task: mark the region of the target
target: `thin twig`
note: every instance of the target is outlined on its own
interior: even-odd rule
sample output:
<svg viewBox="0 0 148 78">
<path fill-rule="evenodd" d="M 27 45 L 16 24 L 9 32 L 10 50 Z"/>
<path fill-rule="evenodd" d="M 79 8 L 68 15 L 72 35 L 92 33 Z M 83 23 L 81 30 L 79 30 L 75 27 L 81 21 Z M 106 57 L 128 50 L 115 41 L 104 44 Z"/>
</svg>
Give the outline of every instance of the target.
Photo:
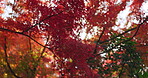
<svg viewBox="0 0 148 78">
<path fill-rule="evenodd" d="M 103 41 L 99 42 L 99 44 L 104 44 L 102 43 L 108 42 L 117 38 L 118 37 L 119 37 L 131 31 L 136 29 L 138 27 L 133 27 L 135 28 L 132 28 L 116 36 L 110 39 Z"/>
<path fill-rule="evenodd" d="M 98 53 L 97 52 L 97 49 L 99 44 L 98 44 L 100 41 L 102 36 L 103 36 L 105 29 L 105 27 L 104 27 L 101 34 L 100 34 L 99 38 L 96 43 L 96 45 L 94 50 L 94 54 Z"/>
<path fill-rule="evenodd" d="M 46 48 L 44 47 L 39 58 L 38 59 L 39 62 L 41 58 L 42 58 Z M 49 34 L 48 36 L 46 42 L 44 46 L 46 46 L 49 40 Z"/>
<path fill-rule="evenodd" d="M 42 20 L 38 23 L 37 23 L 24 31 L 22 33 L 29 31 L 29 30 L 38 25 L 42 22 L 54 16 L 58 15 L 64 11 L 62 11 L 58 13 L 53 15 L 48 16 L 44 19 Z"/>
<path fill-rule="evenodd" d="M 16 74 L 12 69 L 8 61 L 7 46 L 6 43 L 7 41 L 5 36 L 4 41 L 5 41 L 4 46 L 5 59 L 5 60 L 7 64 L 7 66 L 14 77 L 18 78 L 22 78 L 16 75 Z"/>
<path fill-rule="evenodd" d="M 29 38 L 41 46 L 46 48 L 50 50 L 57 58 L 59 58 L 57 54 L 56 56 L 56 53 L 50 48 L 46 46 L 45 46 L 34 39 L 32 37 L 21 32 L 18 32 L 11 30 L 3 28 L 0 28 L 0 31 L 7 31 L 13 33 L 19 34 L 25 36 Z"/>
<path fill-rule="evenodd" d="M 147 20 L 148 18 L 146 18 L 143 22 L 138 25 L 139 26 L 134 28 L 138 28 L 137 29 L 133 36 L 130 38 L 119 43 L 112 47 L 108 50 L 105 52 L 97 54 L 99 55 L 105 53 L 107 53 L 111 51 L 113 49 L 121 44 L 131 40 L 136 36 L 142 24 L 144 24 Z"/>
<path fill-rule="evenodd" d="M 98 43 L 100 44 L 104 44 L 102 43 L 108 42 L 117 38 L 118 37 L 119 37 L 127 33 L 136 29 L 137 29 L 137 27 L 133 27 L 135 28 L 132 28 L 116 36 L 110 39 L 100 42 Z M 148 18 L 147 16 L 141 24 L 139 24 L 140 26 L 145 23 L 148 19 Z"/>
<path fill-rule="evenodd" d="M 41 54 L 37 60 L 37 64 L 35 65 L 32 71 L 33 71 L 33 75 L 35 76 L 35 72 L 38 66 L 40 61 L 43 56 L 43 54 L 45 51 L 46 47 L 44 47 L 41 53 Z M 46 42 L 44 46 L 46 46 L 49 40 L 49 36 L 48 35 Z"/>
</svg>

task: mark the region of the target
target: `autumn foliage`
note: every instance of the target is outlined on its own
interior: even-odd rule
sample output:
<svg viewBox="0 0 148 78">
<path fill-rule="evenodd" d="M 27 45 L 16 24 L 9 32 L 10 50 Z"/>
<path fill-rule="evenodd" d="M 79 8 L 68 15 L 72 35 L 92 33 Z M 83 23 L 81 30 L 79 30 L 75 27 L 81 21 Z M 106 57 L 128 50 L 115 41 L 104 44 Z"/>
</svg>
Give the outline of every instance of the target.
<svg viewBox="0 0 148 78">
<path fill-rule="evenodd" d="M 147 5 L 148 1 L 144 0 L 1 0 L 0 3 L 0 78 L 114 78 L 135 78 L 133 77 L 142 78 L 146 78 L 148 75 L 147 71 L 145 69 L 148 65 L 148 46 L 148 22 L 147 24 L 148 18 L 146 11 L 144 8 L 148 9 Z"/>
</svg>

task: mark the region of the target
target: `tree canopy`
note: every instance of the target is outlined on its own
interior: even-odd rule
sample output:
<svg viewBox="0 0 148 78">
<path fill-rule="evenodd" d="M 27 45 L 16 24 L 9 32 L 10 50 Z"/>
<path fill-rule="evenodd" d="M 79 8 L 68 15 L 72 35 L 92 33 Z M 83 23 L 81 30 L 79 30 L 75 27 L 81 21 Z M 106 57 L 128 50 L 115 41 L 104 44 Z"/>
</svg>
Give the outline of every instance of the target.
<svg viewBox="0 0 148 78">
<path fill-rule="evenodd" d="M 112 77 L 119 78 L 147 78 L 148 76 L 147 70 L 144 68 L 148 66 L 148 15 L 148 1 L 146 0 L 1 0 L 0 3 L 0 71 L 0 77 L 3 78 L 114 78 Z"/>
</svg>

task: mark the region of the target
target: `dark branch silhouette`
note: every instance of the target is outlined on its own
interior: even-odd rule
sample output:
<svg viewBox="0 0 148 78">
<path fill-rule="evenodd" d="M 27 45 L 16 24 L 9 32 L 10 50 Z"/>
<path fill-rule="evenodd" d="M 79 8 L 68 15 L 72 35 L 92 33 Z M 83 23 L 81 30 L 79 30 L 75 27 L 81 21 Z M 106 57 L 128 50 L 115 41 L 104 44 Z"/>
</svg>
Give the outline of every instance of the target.
<svg viewBox="0 0 148 78">
<path fill-rule="evenodd" d="M 21 33 L 27 32 L 31 29 L 38 25 L 44 21 L 54 16 L 58 15 L 64 11 L 62 11 L 58 13 L 53 15 L 48 16 L 44 19 L 42 20 L 38 23 L 37 23 L 24 31 Z"/>
<path fill-rule="evenodd" d="M 142 24 L 143 25 L 147 21 L 148 18 L 145 19 L 142 23 L 139 24 L 137 27 L 135 27 L 137 29 L 133 36 L 130 38 L 119 43 L 109 49 L 106 51 L 105 52 L 101 53 L 98 54 L 99 56 L 101 54 L 110 52 L 113 49 L 122 44 L 121 44 L 131 40 L 136 36 Z M 117 36 L 116 37 L 114 37 L 114 39 L 117 38 Z M 108 41 L 113 40 L 113 38 Z M 121 34 L 118 34 L 121 35 Z M 133 29 L 133 28 L 132 28 Z M 131 29 L 130 30 L 131 30 Z M 128 31 L 129 32 L 129 31 Z M 123 33 L 122 33 L 123 34 Z M 119 36 L 118 36 L 119 37 Z"/>
<path fill-rule="evenodd" d="M 29 38 L 41 46 L 49 49 L 49 51 L 50 51 L 58 58 L 59 58 L 58 55 L 56 55 L 54 51 L 50 48 L 46 46 L 45 46 L 34 39 L 32 37 L 21 32 L 18 32 L 11 30 L 3 28 L 0 28 L 0 31 L 7 31 L 13 33 L 19 34 L 25 36 Z"/>
<path fill-rule="evenodd" d="M 104 27 L 101 34 L 100 34 L 99 38 L 96 43 L 96 45 L 94 50 L 94 54 L 98 53 L 97 52 L 97 49 L 99 44 L 98 43 L 100 42 L 101 38 L 103 35 L 105 31 L 105 27 Z"/>
<path fill-rule="evenodd" d="M 116 36 L 110 39 L 103 41 L 99 42 L 99 44 L 104 44 L 102 43 L 108 42 L 117 38 L 118 37 L 119 37 L 127 33 L 136 29 L 138 27 L 133 27 L 135 28 L 132 28 Z"/>
<path fill-rule="evenodd" d="M 16 74 L 12 69 L 8 61 L 7 46 L 6 43 L 7 41 L 5 36 L 4 41 L 5 41 L 4 46 L 5 59 L 5 60 L 7 64 L 8 69 L 9 69 L 13 76 L 17 78 L 22 78 L 16 75 Z"/>
<path fill-rule="evenodd" d="M 112 40 L 116 39 L 116 38 L 121 36 L 127 33 L 136 29 L 137 29 L 137 27 L 133 27 L 135 28 L 132 28 L 128 30 L 127 30 L 124 32 L 110 39 L 103 41 L 99 42 L 99 44 L 100 44 L 111 41 Z M 144 21 L 140 24 L 139 23 L 140 26 L 145 23 L 148 19 L 148 17 L 146 17 Z"/>
</svg>

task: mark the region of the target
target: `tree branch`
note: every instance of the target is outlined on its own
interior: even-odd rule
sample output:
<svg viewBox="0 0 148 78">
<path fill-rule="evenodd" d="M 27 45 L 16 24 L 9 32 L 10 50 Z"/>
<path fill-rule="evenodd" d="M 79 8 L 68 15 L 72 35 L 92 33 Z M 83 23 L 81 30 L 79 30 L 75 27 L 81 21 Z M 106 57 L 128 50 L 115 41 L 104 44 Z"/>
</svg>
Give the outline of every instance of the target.
<svg viewBox="0 0 148 78">
<path fill-rule="evenodd" d="M 99 55 L 105 53 L 107 53 L 111 51 L 113 49 L 121 44 L 131 40 L 135 37 L 139 30 L 142 24 L 143 24 L 147 21 L 148 17 L 143 21 L 143 22 L 138 25 L 138 27 L 134 27 L 137 29 L 133 36 L 130 38 L 119 43 L 112 47 L 108 50 L 105 52 L 97 54 Z M 114 39 L 116 38 L 115 36 Z M 120 33 L 119 35 L 121 35 Z M 133 28 L 132 27 L 132 29 L 133 29 Z M 130 30 L 131 30 L 131 29 L 130 28 Z M 110 41 L 110 40 L 109 39 L 109 41 Z"/>
<path fill-rule="evenodd" d="M 116 36 L 110 39 L 100 42 L 98 43 L 100 44 L 111 41 L 112 40 L 116 39 L 116 38 L 121 36 L 127 33 L 136 29 L 137 29 L 137 27 L 133 27 L 135 28 L 132 28 Z M 147 16 L 141 24 L 139 24 L 140 26 L 145 23 L 148 19 L 148 18 Z"/>
<path fill-rule="evenodd" d="M 16 75 L 16 74 L 12 69 L 8 61 L 7 46 L 6 44 L 7 40 L 6 42 L 6 38 L 5 36 L 4 41 L 5 41 L 4 46 L 5 59 L 5 60 L 7 64 L 7 66 L 14 77 L 18 78 L 22 78 Z"/>
<path fill-rule="evenodd" d="M 38 60 L 39 62 L 40 60 L 43 56 L 43 52 L 44 53 L 46 48 L 44 47 Z M 49 40 L 49 35 L 48 35 L 45 45 L 46 46 Z"/>
<path fill-rule="evenodd" d="M 52 15 L 51 15 L 42 20 L 38 23 L 37 23 L 24 31 L 22 33 L 29 31 L 29 30 L 38 25 L 42 22 L 54 16 L 58 15 L 64 11 L 62 11 L 56 14 Z"/>
<path fill-rule="evenodd" d="M 100 34 L 99 38 L 96 43 L 96 45 L 94 50 L 94 54 L 98 53 L 97 52 L 97 49 L 99 44 L 98 44 L 100 41 L 102 36 L 103 36 L 105 29 L 105 27 L 104 27 L 101 34 Z"/>
<path fill-rule="evenodd" d="M 43 56 L 43 52 L 44 53 L 46 48 L 44 47 L 41 53 L 41 54 L 37 60 L 37 64 L 35 64 L 33 69 L 31 69 L 33 73 L 33 76 L 34 78 L 36 73 L 35 72 L 38 66 L 40 61 Z M 48 35 L 46 42 L 44 46 L 46 46 L 48 42 L 49 38 L 49 37 Z"/>
<path fill-rule="evenodd" d="M 50 48 L 46 46 L 45 46 L 34 39 L 28 35 L 25 34 L 21 32 L 18 32 L 11 30 L 3 28 L 0 28 L 0 31 L 7 31 L 13 33 L 19 34 L 25 36 L 29 38 L 41 46 L 46 48 L 50 50 L 55 56 L 59 58 L 57 54 L 56 56 L 56 53 Z"/>
<path fill-rule="evenodd" d="M 117 38 L 118 37 L 119 37 L 131 31 L 136 29 L 138 27 L 133 27 L 135 28 L 132 28 L 124 32 L 123 33 L 116 36 L 110 39 L 100 42 L 99 44 L 104 44 L 102 43 L 108 42 Z"/>
</svg>

